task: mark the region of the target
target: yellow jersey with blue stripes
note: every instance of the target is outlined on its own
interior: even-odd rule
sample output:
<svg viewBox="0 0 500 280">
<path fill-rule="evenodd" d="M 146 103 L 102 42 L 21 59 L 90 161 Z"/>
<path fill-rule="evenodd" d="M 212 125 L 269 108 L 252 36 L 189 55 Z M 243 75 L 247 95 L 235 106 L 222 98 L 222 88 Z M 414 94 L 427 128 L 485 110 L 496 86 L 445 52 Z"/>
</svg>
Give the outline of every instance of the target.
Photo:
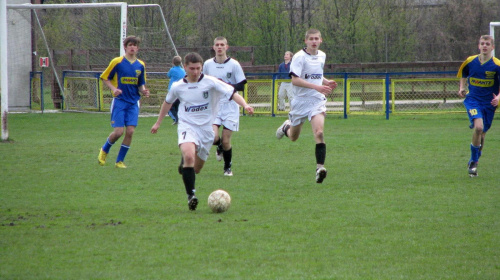
<svg viewBox="0 0 500 280">
<path fill-rule="evenodd" d="M 494 57 L 483 63 L 480 62 L 478 54 L 467 58 L 462 64 L 458 72 L 457 78 L 467 78 L 468 87 L 469 91 L 467 96 L 473 97 L 473 98 L 490 102 L 493 97 L 492 94 L 498 95 L 499 91 L 500 65 L 500 60 Z"/>
<path fill-rule="evenodd" d="M 145 84 L 146 82 L 145 63 L 137 58 L 135 61 L 130 61 L 123 56 L 114 58 L 106 69 L 101 75 L 100 78 L 106 80 L 110 80 L 114 86 L 123 91 L 121 94 L 115 98 L 131 103 L 136 103 L 140 98 L 139 87 Z"/>
</svg>

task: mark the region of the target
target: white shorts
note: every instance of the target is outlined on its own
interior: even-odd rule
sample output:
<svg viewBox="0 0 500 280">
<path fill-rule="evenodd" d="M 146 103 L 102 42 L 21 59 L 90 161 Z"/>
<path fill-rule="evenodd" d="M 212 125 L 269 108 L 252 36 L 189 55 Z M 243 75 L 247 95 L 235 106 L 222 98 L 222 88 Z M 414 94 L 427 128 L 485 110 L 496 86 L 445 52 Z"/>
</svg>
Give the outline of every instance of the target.
<svg viewBox="0 0 500 280">
<path fill-rule="evenodd" d="M 239 131 L 239 123 L 240 109 L 238 104 L 233 101 L 228 102 L 221 102 L 219 105 L 219 111 L 213 123 L 213 124 L 218 126 L 222 125 L 226 128 L 232 131 Z"/>
<path fill-rule="evenodd" d="M 327 100 L 325 96 L 323 100 L 319 100 L 315 98 L 299 98 L 295 97 L 291 103 L 291 109 L 289 113 L 289 118 L 292 126 L 296 126 L 306 121 L 306 119 L 311 122 L 312 117 L 319 114 L 326 114 L 326 102 Z"/>
<path fill-rule="evenodd" d="M 206 161 L 210 152 L 214 139 L 214 133 L 212 127 L 207 128 L 203 128 L 183 123 L 178 123 L 178 145 L 185 143 L 194 143 L 196 146 L 196 150 L 198 157 L 204 161 Z"/>
</svg>

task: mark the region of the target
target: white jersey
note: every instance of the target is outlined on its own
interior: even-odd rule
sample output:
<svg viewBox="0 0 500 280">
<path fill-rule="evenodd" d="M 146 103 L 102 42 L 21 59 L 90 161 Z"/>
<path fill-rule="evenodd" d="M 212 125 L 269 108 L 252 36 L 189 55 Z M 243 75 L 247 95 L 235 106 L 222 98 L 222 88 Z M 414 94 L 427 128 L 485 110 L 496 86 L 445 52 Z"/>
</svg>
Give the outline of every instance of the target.
<svg viewBox="0 0 500 280">
<path fill-rule="evenodd" d="M 234 88 L 214 77 L 202 74 L 196 83 L 189 83 L 185 78 L 173 83 L 171 88 L 166 97 L 166 102 L 173 103 L 177 98 L 180 101 L 178 114 L 179 120 L 179 124 L 187 124 L 197 126 L 206 126 L 211 128 L 212 124 L 219 109 L 219 100 L 231 100 L 234 93 Z"/>
<path fill-rule="evenodd" d="M 243 70 L 239 62 L 229 57 L 222 63 L 217 63 L 214 57 L 213 58 L 206 60 L 203 66 L 203 73 L 209 75 L 213 76 L 229 84 L 234 85 L 246 80 Z M 225 100 L 221 100 L 221 102 L 230 102 Z"/>
<path fill-rule="evenodd" d="M 306 52 L 305 48 L 298 52 L 293 56 L 292 61 L 290 67 L 290 73 L 303 79 L 308 82 L 318 85 L 322 85 L 323 81 L 323 69 L 325 64 L 326 58 L 326 54 L 319 49 L 317 55 L 312 55 Z M 314 98 L 320 100 L 325 99 L 325 96 L 321 93 L 313 89 L 303 87 L 293 86 L 294 97 L 299 98 Z"/>
<path fill-rule="evenodd" d="M 209 75 L 213 76 L 220 79 L 225 82 L 233 85 L 241 82 L 246 80 L 243 70 L 239 62 L 229 57 L 222 63 L 217 63 L 214 57 L 205 61 L 203 67 L 203 73 Z"/>
</svg>

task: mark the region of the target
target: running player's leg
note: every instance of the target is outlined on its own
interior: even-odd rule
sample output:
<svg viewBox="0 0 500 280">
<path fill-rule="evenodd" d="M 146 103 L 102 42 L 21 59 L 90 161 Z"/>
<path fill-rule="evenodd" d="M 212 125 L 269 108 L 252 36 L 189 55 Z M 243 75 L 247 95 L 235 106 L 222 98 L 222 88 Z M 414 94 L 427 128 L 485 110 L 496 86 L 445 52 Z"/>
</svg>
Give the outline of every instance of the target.
<svg viewBox="0 0 500 280">
<path fill-rule="evenodd" d="M 472 138 L 470 146 L 471 156 L 467 164 L 469 176 L 473 177 L 477 176 L 477 163 L 479 155 L 480 148 L 482 135 L 484 126 L 483 119 L 483 112 L 480 105 L 474 100 L 466 97 L 464 101 L 464 105 L 466 109 L 470 122 L 470 126 L 473 130 Z"/>
<path fill-rule="evenodd" d="M 121 105 L 123 103 L 112 101 L 111 108 L 111 126 L 113 127 L 113 131 L 111 132 L 103 146 L 101 148 L 98 157 L 98 162 L 100 165 L 104 165 L 106 161 L 106 157 L 114 143 L 123 135 L 125 123 L 124 118 L 125 113 L 124 109 Z"/>
<path fill-rule="evenodd" d="M 326 155 L 326 145 L 324 141 L 324 127 L 325 113 L 320 114 L 316 115 L 311 118 L 311 124 L 316 144 L 315 151 L 316 160 L 317 164 L 316 171 L 316 182 L 321 184 L 326 177 L 327 173 L 326 169 L 324 166 Z"/>
<path fill-rule="evenodd" d="M 233 175 L 231 170 L 232 162 L 232 144 L 231 146 L 232 131 L 224 127 L 222 131 L 222 143 L 224 163 L 224 175 L 227 176 L 231 176 Z"/>
<path fill-rule="evenodd" d="M 472 120 L 474 125 L 472 139 L 470 147 L 471 151 L 471 156 L 468 165 L 468 172 L 471 177 L 473 177 L 477 176 L 477 167 L 481 148 L 481 144 L 483 132 L 484 127 L 482 118 L 476 118 Z"/>
<path fill-rule="evenodd" d="M 122 127 L 115 127 L 106 140 L 104 144 L 101 148 L 98 157 L 98 161 L 100 165 L 104 165 L 105 164 L 107 155 L 114 144 L 123 134 L 124 128 Z"/>
<path fill-rule="evenodd" d="M 316 143 L 324 143 L 324 127 L 325 115 L 322 113 L 316 115 L 312 117 L 310 122 L 313 132 L 314 138 Z"/>
<path fill-rule="evenodd" d="M 198 174 L 199 174 L 204 166 L 205 162 L 205 161 L 201 159 L 197 154 L 196 156 L 194 166 L 195 173 Z"/>
<path fill-rule="evenodd" d="M 295 126 L 293 126 L 291 125 L 288 131 L 288 136 L 291 141 L 296 141 L 299 137 L 302 129 L 303 123 L 303 122 Z"/>
<path fill-rule="evenodd" d="M 214 138 L 213 145 L 216 146 L 216 157 L 217 161 L 221 161 L 223 158 L 223 153 L 222 140 L 220 136 L 219 137 L 219 132 L 220 124 L 218 123 L 212 125 L 215 137 Z"/>
<path fill-rule="evenodd" d="M 115 166 L 121 168 L 126 168 L 126 165 L 124 164 L 125 158 L 130 148 L 132 141 L 133 135 L 135 131 L 135 127 L 137 126 L 138 122 L 139 110 L 139 106 L 136 104 L 132 105 L 128 105 L 125 110 L 124 119 L 124 125 L 126 126 L 125 135 L 117 157 Z"/>
<path fill-rule="evenodd" d="M 124 163 L 125 158 L 130 148 L 131 143 L 132 141 L 132 137 L 135 130 L 135 126 L 127 126 L 126 129 L 125 135 L 120 148 L 116 161 L 116 167 L 122 168 L 126 168 L 126 166 Z"/>
<path fill-rule="evenodd" d="M 281 139 L 284 136 L 288 137 L 291 141 L 295 141 L 299 138 L 302 128 L 304 122 L 306 118 L 306 117 L 301 118 L 303 119 L 296 119 L 290 112 L 289 117 L 290 119 L 285 120 L 281 126 L 277 129 L 276 134 L 277 139 Z"/>
<path fill-rule="evenodd" d="M 222 148 L 223 151 L 222 154 L 224 161 L 224 176 L 234 176 L 231 169 L 232 165 L 232 147 L 231 140 L 233 132 L 237 132 L 239 129 L 239 119 L 240 109 L 238 105 L 234 101 L 229 103 L 224 107 L 226 109 L 222 112 L 220 112 L 222 128 L 221 136 Z"/>
<path fill-rule="evenodd" d="M 188 199 L 188 204 L 189 210 L 196 210 L 197 204 L 198 204 L 198 200 L 195 195 L 195 184 L 196 174 L 195 169 L 196 147 L 194 143 L 190 142 L 181 143 L 179 147 L 181 151 L 183 158 L 183 164 L 182 175 L 185 188 Z"/>
</svg>

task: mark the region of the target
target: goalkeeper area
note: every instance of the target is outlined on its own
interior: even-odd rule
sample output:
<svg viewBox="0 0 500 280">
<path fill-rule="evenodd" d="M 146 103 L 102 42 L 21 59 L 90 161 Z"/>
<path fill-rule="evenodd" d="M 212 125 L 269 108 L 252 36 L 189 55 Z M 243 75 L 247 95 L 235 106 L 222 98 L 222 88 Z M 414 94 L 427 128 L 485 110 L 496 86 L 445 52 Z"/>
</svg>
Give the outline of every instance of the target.
<svg viewBox="0 0 500 280">
<path fill-rule="evenodd" d="M 132 5 L 122 2 L 82 4 L 51 4 L 48 0 L 42 5 L 16 4 L 23 1 L 8 1 L 6 15 L 8 42 L 6 47 L 8 51 L 7 58 L 8 94 L 1 95 L 9 98 L 8 106 L 10 111 L 51 110 L 85 109 L 85 106 L 72 106 L 79 103 L 77 96 L 69 96 L 65 94 L 63 70 L 102 72 L 113 58 L 123 55 L 123 39 L 127 36 L 133 35 L 141 38 L 139 58 L 147 63 L 147 72 L 166 72 L 171 66 L 172 57 L 178 54 L 170 34 L 161 6 L 154 4 Z M 95 89 L 89 88 L 89 95 Z M 71 105 L 65 107 L 65 102 Z"/>
</svg>

